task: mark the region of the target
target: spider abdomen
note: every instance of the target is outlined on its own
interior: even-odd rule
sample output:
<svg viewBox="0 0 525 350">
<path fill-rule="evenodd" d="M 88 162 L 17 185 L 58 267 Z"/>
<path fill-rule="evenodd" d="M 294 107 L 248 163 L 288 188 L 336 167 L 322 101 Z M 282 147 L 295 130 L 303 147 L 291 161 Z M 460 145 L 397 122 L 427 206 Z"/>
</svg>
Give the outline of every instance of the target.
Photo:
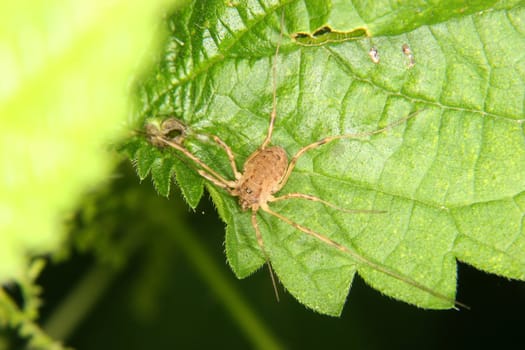
<svg viewBox="0 0 525 350">
<path fill-rule="evenodd" d="M 272 194 L 276 192 L 280 189 L 280 182 L 286 171 L 288 164 L 288 158 L 284 149 L 278 146 L 275 146 L 256 151 L 245 163 L 242 176 L 239 180 L 239 185 L 236 190 L 236 193 L 239 197 L 239 203 L 244 211 L 254 206 L 258 207 L 259 203 L 266 203 Z"/>
</svg>

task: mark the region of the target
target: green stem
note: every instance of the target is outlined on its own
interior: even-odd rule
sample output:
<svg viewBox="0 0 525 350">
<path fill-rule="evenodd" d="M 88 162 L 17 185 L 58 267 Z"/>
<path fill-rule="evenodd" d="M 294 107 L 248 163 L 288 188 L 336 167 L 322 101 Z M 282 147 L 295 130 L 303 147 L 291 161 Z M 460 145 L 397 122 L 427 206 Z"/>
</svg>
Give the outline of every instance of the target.
<svg viewBox="0 0 525 350">
<path fill-rule="evenodd" d="M 241 329 L 251 341 L 255 347 L 262 349 L 282 349 L 283 347 L 272 333 L 252 311 L 248 304 L 243 297 L 232 285 L 223 271 L 216 267 L 216 263 L 204 246 L 203 246 L 185 226 L 174 231 L 173 237 L 185 248 L 183 250 L 187 257 L 202 277 L 210 286 L 222 301 L 225 307 L 229 310 L 231 315 Z"/>
<path fill-rule="evenodd" d="M 45 332 L 56 339 L 66 340 L 72 333 L 84 318 L 86 314 L 90 312 L 108 288 L 116 275 L 115 269 L 105 266 L 98 265 L 92 268 L 85 276 L 65 298 L 45 323 L 43 327 Z"/>
</svg>

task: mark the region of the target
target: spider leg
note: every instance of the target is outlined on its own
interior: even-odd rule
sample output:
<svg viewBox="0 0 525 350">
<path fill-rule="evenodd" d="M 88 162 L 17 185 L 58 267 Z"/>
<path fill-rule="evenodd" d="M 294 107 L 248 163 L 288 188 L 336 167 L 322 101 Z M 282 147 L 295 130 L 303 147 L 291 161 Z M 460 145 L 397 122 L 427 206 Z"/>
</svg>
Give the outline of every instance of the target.
<svg viewBox="0 0 525 350">
<path fill-rule="evenodd" d="M 285 185 L 295 166 L 300 157 L 305 153 L 310 150 L 321 146 L 334 141 L 337 140 L 349 138 L 359 138 L 373 135 L 381 133 L 391 129 L 403 123 L 419 114 L 423 110 L 419 110 L 413 113 L 412 113 L 406 117 L 400 119 L 382 128 L 374 131 L 339 135 L 334 136 L 326 137 L 318 141 L 303 147 L 294 155 L 290 161 L 287 169 L 285 174 L 281 180 L 279 189 Z"/>
<path fill-rule="evenodd" d="M 262 251 L 264 255 L 270 276 L 277 301 L 279 301 L 280 300 L 278 291 L 277 286 L 276 280 L 274 276 L 269 257 L 264 246 L 264 242 L 258 225 L 256 217 L 257 211 L 253 209 L 251 218 L 252 226 L 254 227 L 256 235 L 257 242 Z"/>
<path fill-rule="evenodd" d="M 212 183 L 216 186 L 225 190 L 232 196 L 236 196 L 238 195 L 233 192 L 232 188 L 222 182 L 214 177 L 212 175 L 201 169 L 196 169 L 200 176 L 201 176 Z"/>
<path fill-rule="evenodd" d="M 178 143 L 167 140 L 157 135 L 156 139 L 161 142 L 177 150 L 193 161 L 203 169 L 198 170 L 199 174 L 212 182 L 218 186 L 226 189 L 235 188 L 235 182 L 227 180 L 217 173 L 187 149 Z"/>
<path fill-rule="evenodd" d="M 272 67 L 272 110 L 270 116 L 270 123 L 268 129 L 267 135 L 259 149 L 264 149 L 268 145 L 271 140 L 277 112 L 277 65 L 279 50 L 281 43 L 283 35 L 284 19 L 284 9 L 281 15 L 280 32 L 278 41 L 274 57 L 274 61 Z"/>
<path fill-rule="evenodd" d="M 300 193 L 290 193 L 277 197 L 273 197 L 268 200 L 269 202 L 273 202 L 290 199 L 303 199 L 321 203 L 327 206 L 338 210 L 347 213 L 355 213 L 378 214 L 385 213 L 388 211 L 378 210 L 352 209 L 347 209 L 339 207 L 333 204 L 318 197 L 312 195 Z"/>
<path fill-rule="evenodd" d="M 227 155 L 233 172 L 236 180 L 240 179 L 242 175 L 238 170 L 236 166 L 235 159 L 235 158 L 231 149 L 224 141 L 217 136 L 213 135 L 214 140 L 219 146 L 223 148 Z"/>
<path fill-rule="evenodd" d="M 377 262 L 365 257 L 350 249 L 313 230 L 301 225 L 282 215 L 272 210 L 266 205 L 261 205 L 261 209 L 271 215 L 279 219 L 300 231 L 311 236 L 328 245 L 333 247 L 338 250 L 345 253 L 355 260 L 356 263 L 361 264 L 399 280 L 404 282 L 410 285 L 435 297 L 452 304 L 456 307 L 461 307 L 466 309 L 470 309 L 468 306 L 442 294 L 428 287 L 401 273 L 386 267 Z"/>
</svg>

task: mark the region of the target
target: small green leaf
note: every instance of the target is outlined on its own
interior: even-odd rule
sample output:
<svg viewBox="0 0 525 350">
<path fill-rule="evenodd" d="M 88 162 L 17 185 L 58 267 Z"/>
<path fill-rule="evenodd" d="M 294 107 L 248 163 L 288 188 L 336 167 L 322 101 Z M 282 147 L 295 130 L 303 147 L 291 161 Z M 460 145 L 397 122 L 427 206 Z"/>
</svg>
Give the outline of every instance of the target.
<svg viewBox="0 0 525 350">
<path fill-rule="evenodd" d="M 196 175 L 195 171 L 189 168 L 183 162 L 179 161 L 175 163 L 175 168 L 176 178 L 177 182 L 181 188 L 184 197 L 192 209 L 195 209 L 199 202 L 203 194 L 204 189 L 203 184 L 203 180 L 200 176 Z"/>
<path fill-rule="evenodd" d="M 148 175 L 156 159 L 161 157 L 160 153 L 157 149 L 149 147 L 142 147 L 137 150 L 135 162 L 136 166 L 137 172 L 141 180 L 144 180 Z M 170 181 L 164 180 L 168 182 Z"/>
<path fill-rule="evenodd" d="M 272 266 L 286 289 L 305 305 L 323 314 L 340 315 L 356 271 L 369 284 L 386 295 L 426 308 L 443 309 L 452 307 L 455 295 L 457 259 L 481 269 L 512 278 L 525 280 L 525 234 L 521 220 L 525 212 L 525 153 L 523 108 L 525 63 L 520 54 L 525 48 L 525 10 L 518 1 L 449 1 L 433 4 L 402 1 L 355 2 L 342 0 L 330 3 L 317 1 L 263 2 L 228 6 L 222 1 L 200 1 L 169 18 L 167 25 L 172 30 L 156 72 L 144 81 L 139 100 L 147 102 L 136 122 L 164 114 L 177 115 L 192 131 L 183 145 L 226 179 L 233 179 L 228 159 L 221 148 L 198 135 L 217 135 L 232 148 L 238 168 L 264 141 L 272 108 L 272 66 L 277 43 L 281 44 L 277 67 L 277 118 L 271 144 L 283 147 L 290 158 L 303 146 L 331 135 L 374 131 L 419 110 L 418 116 L 386 132 L 366 138 L 340 140 L 310 151 L 301 157 L 287 184 L 277 195 L 296 192 L 317 196 L 342 208 L 382 210 L 385 214 L 348 214 L 315 202 L 293 199 L 269 204 L 272 210 L 347 247 L 357 254 L 400 276 L 394 277 L 301 231 L 260 210 L 256 217 Z M 237 277 L 246 277 L 266 261 L 256 240 L 249 213 L 243 213 L 227 191 L 207 185 L 220 214 L 227 224 L 225 241 L 228 260 Z M 305 48 L 289 36 L 299 32 L 311 33 L 325 25 L 342 33 L 365 27 L 372 37 Z M 407 282 L 408 278 L 450 299 L 440 298 Z M 184 194 L 194 182 L 184 183 L 176 162 L 177 178 Z M 379 64 L 367 56 L 372 45 L 378 50 Z M 280 17 L 284 10 L 284 37 L 280 40 Z M 408 44 L 411 58 L 401 48 Z"/>
<path fill-rule="evenodd" d="M 154 184 L 157 191 L 160 195 L 167 197 L 169 194 L 172 175 L 175 161 L 169 157 L 164 157 L 160 158 L 157 158 L 151 167 L 151 171 Z"/>
</svg>

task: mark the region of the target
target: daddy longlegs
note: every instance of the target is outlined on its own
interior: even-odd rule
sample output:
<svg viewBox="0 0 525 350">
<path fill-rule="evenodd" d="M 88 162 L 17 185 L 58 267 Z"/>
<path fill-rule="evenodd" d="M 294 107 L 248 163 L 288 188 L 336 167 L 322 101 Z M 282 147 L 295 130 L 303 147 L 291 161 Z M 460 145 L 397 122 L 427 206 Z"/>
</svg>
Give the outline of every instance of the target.
<svg viewBox="0 0 525 350">
<path fill-rule="evenodd" d="M 281 214 L 271 209 L 269 204 L 289 199 L 301 199 L 320 203 L 331 208 L 347 213 L 378 214 L 387 212 L 378 210 L 344 209 L 313 195 L 302 193 L 290 193 L 279 196 L 275 196 L 286 184 L 298 161 L 306 152 L 337 140 L 360 138 L 379 134 L 405 123 L 410 119 L 415 117 L 420 111 L 415 112 L 384 127 L 374 131 L 331 136 L 327 137 L 303 147 L 293 155 L 289 162 L 286 150 L 279 146 L 270 146 L 277 113 L 277 64 L 280 46 L 283 35 L 284 17 L 284 12 L 281 18 L 281 28 L 272 66 L 272 107 L 269 124 L 266 136 L 261 145 L 245 161 L 242 172 L 238 170 L 233 151 L 222 139 L 214 135 L 209 135 L 227 155 L 235 180 L 228 180 L 211 168 L 183 145 L 184 138 L 176 139 L 167 137 L 167 130 L 182 128 L 180 122 L 173 118 L 167 119 L 166 125 L 158 130 L 146 130 L 150 142 L 157 146 L 162 145 L 169 146 L 178 151 L 194 163 L 197 171 L 201 176 L 238 199 L 242 211 L 251 210 L 251 223 L 253 227 L 258 245 L 262 252 L 269 270 L 276 297 L 279 301 L 277 285 L 272 269 L 269 255 L 266 250 L 257 219 L 259 210 L 277 218 L 296 229 L 346 254 L 358 264 L 361 264 L 401 281 L 444 301 L 448 302 L 455 307 L 462 307 L 468 309 L 469 307 L 428 287 L 405 275 L 368 258 L 320 233 L 300 224 Z"/>
</svg>

